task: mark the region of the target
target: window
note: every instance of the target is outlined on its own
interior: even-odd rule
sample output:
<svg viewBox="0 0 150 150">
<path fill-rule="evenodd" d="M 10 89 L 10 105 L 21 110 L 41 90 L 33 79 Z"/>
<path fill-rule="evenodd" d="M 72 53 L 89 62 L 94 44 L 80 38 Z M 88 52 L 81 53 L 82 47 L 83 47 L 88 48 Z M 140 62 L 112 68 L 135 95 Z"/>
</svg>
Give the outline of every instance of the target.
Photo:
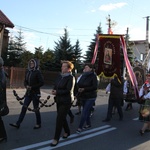
<svg viewBox="0 0 150 150">
<path fill-rule="evenodd" d="M 143 61 L 144 59 L 144 54 L 142 52 L 140 55 L 140 60 Z"/>
</svg>

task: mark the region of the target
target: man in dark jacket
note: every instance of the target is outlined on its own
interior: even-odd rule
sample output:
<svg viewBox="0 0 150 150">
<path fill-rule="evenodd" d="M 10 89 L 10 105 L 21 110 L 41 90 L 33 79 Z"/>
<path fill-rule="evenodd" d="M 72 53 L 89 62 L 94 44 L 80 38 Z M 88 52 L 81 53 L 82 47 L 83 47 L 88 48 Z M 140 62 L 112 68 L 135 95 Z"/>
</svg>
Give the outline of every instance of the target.
<svg viewBox="0 0 150 150">
<path fill-rule="evenodd" d="M 2 58 L 0 56 L 0 109 L 3 109 L 6 102 L 6 78 L 3 66 L 4 63 Z M 4 124 L 1 115 L 0 117 L 0 142 L 4 142 L 2 141 L 7 140 L 7 136 Z"/>
<path fill-rule="evenodd" d="M 107 122 L 111 120 L 112 116 L 113 105 L 114 107 L 115 105 L 118 111 L 119 115 L 120 118 L 118 119 L 121 121 L 123 118 L 123 114 L 121 104 L 122 106 L 123 94 L 123 86 L 121 82 L 119 80 L 117 76 L 115 76 L 114 79 L 111 80 L 110 87 L 110 94 L 109 98 L 108 107 L 107 116 L 105 120 L 103 120 L 103 122 Z"/>
<path fill-rule="evenodd" d="M 17 122 L 13 124 L 11 124 L 9 125 L 18 128 L 20 127 L 20 125 L 24 118 L 28 107 L 30 105 L 31 101 L 33 102 L 33 106 L 35 111 L 36 119 L 36 126 L 35 124 L 34 129 L 37 129 L 41 127 L 41 119 L 40 112 L 38 108 L 39 108 L 39 100 L 41 96 L 40 91 L 40 87 L 43 86 L 44 83 L 43 76 L 42 76 L 40 71 L 39 70 L 38 61 L 35 59 L 31 59 L 28 64 L 28 68 L 26 73 L 25 76 L 24 84 L 26 89 L 26 91 L 24 103 L 19 117 Z"/>
</svg>

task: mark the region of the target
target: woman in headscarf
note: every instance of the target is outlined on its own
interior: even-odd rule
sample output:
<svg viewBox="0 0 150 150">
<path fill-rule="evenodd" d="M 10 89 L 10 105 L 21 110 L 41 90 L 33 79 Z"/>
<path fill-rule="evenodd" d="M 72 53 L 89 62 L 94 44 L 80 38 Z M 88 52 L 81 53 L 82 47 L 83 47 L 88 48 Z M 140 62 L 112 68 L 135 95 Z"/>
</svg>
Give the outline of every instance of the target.
<svg viewBox="0 0 150 150">
<path fill-rule="evenodd" d="M 23 107 L 22 105 L 22 109 L 18 119 L 16 123 L 10 124 L 10 126 L 17 128 L 19 128 L 25 116 L 27 109 L 31 102 L 32 101 L 35 112 L 36 118 L 36 126 L 35 124 L 34 129 L 38 129 L 41 128 L 41 117 L 40 112 L 38 108 L 39 108 L 39 100 L 41 96 L 40 91 L 40 87 L 43 86 L 44 82 L 43 77 L 40 71 L 39 72 L 39 68 L 38 61 L 35 59 L 31 59 L 28 64 L 28 68 L 26 73 L 25 76 L 24 84 L 26 89 L 26 92 Z"/>
</svg>

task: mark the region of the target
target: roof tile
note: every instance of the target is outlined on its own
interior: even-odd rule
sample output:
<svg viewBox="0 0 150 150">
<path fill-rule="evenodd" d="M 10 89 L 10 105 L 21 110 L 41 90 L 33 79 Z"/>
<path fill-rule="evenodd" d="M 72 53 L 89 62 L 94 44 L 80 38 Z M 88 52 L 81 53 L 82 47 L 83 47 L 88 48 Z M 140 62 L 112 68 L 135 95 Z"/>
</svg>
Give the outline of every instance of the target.
<svg viewBox="0 0 150 150">
<path fill-rule="evenodd" d="M 0 9 L 0 24 L 5 25 L 7 27 L 13 28 L 14 26 L 14 25 L 2 11 Z"/>
</svg>

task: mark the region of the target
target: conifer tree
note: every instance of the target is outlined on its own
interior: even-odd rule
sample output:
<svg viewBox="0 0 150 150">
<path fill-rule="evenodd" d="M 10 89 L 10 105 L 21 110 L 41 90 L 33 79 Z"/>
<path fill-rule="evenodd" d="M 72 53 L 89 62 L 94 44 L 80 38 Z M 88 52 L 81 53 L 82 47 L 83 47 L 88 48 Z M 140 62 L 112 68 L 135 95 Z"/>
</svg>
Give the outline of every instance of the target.
<svg viewBox="0 0 150 150">
<path fill-rule="evenodd" d="M 81 62 L 82 54 L 82 49 L 80 48 L 80 44 L 79 40 L 77 40 L 75 46 L 74 47 L 73 60 L 74 60 L 75 72 L 76 73 L 81 70 L 81 64 L 80 66 Z"/>
<path fill-rule="evenodd" d="M 42 57 L 43 61 L 43 69 L 46 70 L 54 71 L 55 70 L 54 63 L 54 51 L 50 49 L 47 49 L 43 54 L 43 59 Z"/>
<path fill-rule="evenodd" d="M 97 26 L 96 34 L 94 34 L 94 37 L 91 42 L 89 46 L 88 45 L 88 50 L 86 52 L 85 57 L 85 61 L 89 63 L 90 63 L 93 57 L 95 47 L 97 38 L 97 34 L 102 34 L 102 30 L 101 25 L 100 23 L 98 27 Z M 96 63 L 98 60 L 97 58 Z"/>
<path fill-rule="evenodd" d="M 67 29 L 65 27 L 64 31 L 64 35 L 59 38 L 61 39 L 57 41 L 59 42 L 55 42 L 56 46 L 54 47 L 55 61 L 54 59 L 55 63 L 55 66 L 56 70 L 60 70 L 61 62 L 61 60 L 66 60 L 73 61 L 74 46 L 72 46 L 68 35 Z"/>
<path fill-rule="evenodd" d="M 27 49 L 25 47 L 26 43 L 24 41 L 23 33 L 20 29 L 18 32 L 18 33 L 19 34 L 14 37 L 10 37 L 9 43 L 8 46 L 7 61 L 7 65 L 10 66 L 15 66 L 20 67 L 21 63 L 22 59 L 21 61 L 21 57 L 22 53 Z"/>
</svg>

